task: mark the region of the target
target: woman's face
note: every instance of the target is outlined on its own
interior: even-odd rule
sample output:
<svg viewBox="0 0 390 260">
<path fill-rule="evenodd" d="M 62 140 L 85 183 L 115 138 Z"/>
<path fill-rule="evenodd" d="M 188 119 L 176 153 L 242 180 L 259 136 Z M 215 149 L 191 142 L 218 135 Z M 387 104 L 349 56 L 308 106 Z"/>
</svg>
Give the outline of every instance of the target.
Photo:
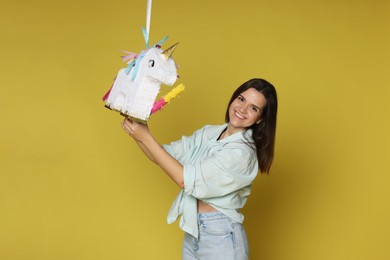
<svg viewBox="0 0 390 260">
<path fill-rule="evenodd" d="M 261 121 L 261 117 L 262 111 L 266 104 L 267 100 L 262 93 L 253 88 L 250 88 L 240 94 L 231 104 L 229 108 L 229 125 L 232 131 L 236 132 L 244 130 Z"/>
</svg>

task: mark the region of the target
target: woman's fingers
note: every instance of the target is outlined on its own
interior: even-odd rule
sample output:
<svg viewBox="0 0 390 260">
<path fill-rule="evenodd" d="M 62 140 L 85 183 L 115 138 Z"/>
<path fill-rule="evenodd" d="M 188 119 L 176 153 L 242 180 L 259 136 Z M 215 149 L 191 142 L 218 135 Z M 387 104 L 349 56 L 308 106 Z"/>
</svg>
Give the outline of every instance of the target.
<svg viewBox="0 0 390 260">
<path fill-rule="evenodd" d="M 128 134 L 132 135 L 133 131 L 132 129 L 132 125 L 133 121 L 131 119 L 127 118 L 125 118 L 122 123 L 122 127 Z"/>
<path fill-rule="evenodd" d="M 125 118 L 122 123 L 122 127 L 130 136 L 136 140 L 140 140 L 144 138 L 148 133 L 148 126 L 141 123 L 135 121 L 129 118 Z"/>
<path fill-rule="evenodd" d="M 125 118 L 123 121 L 124 124 L 126 125 L 130 125 L 134 122 L 129 118 Z"/>
</svg>

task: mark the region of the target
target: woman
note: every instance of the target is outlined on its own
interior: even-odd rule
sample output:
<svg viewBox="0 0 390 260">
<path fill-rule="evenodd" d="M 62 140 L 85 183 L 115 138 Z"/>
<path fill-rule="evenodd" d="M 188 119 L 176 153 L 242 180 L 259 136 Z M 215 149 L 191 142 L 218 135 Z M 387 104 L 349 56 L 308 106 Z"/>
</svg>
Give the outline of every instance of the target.
<svg viewBox="0 0 390 260">
<path fill-rule="evenodd" d="M 246 235 L 242 225 L 243 216 L 240 212 L 250 194 L 251 184 L 258 172 L 268 173 L 273 160 L 275 139 L 277 106 L 277 95 L 274 87 L 264 79 L 251 79 L 240 86 L 233 94 L 227 108 L 224 125 L 216 126 L 207 125 L 196 131 L 193 135 L 167 145 L 160 146 L 149 131 L 147 126 L 133 121 L 127 118 L 122 122 L 122 127 L 136 142 L 149 159 L 160 166 L 165 173 L 182 189 L 173 204 L 168 215 L 168 223 L 172 223 L 181 215 L 180 226 L 185 232 L 182 255 L 184 259 L 222 259 L 226 260 L 235 259 L 248 259 L 248 247 Z"/>
</svg>

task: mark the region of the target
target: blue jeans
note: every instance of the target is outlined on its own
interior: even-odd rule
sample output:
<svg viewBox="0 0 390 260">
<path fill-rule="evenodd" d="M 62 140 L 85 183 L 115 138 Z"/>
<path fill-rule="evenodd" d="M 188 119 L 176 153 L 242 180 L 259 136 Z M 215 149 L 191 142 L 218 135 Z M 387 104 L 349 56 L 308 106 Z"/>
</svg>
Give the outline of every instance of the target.
<svg viewBox="0 0 390 260">
<path fill-rule="evenodd" d="M 235 221 L 220 212 L 211 212 L 209 213 L 202 213 L 198 214 L 199 236 L 198 240 L 190 234 L 186 233 L 184 238 L 182 256 L 182 260 L 208 260 L 206 259 L 215 260 L 248 260 L 248 244 L 246 234 L 242 224 Z"/>
</svg>

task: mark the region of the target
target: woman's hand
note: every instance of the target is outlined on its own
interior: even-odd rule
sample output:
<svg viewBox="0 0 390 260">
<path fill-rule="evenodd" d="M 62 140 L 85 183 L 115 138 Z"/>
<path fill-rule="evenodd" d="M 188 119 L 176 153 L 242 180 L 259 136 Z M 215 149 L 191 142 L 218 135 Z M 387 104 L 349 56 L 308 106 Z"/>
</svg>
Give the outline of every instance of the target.
<svg viewBox="0 0 390 260">
<path fill-rule="evenodd" d="M 122 127 L 135 141 L 140 142 L 144 141 L 150 134 L 148 127 L 146 124 L 139 123 L 129 118 L 125 118 L 123 122 L 122 123 Z"/>
</svg>

